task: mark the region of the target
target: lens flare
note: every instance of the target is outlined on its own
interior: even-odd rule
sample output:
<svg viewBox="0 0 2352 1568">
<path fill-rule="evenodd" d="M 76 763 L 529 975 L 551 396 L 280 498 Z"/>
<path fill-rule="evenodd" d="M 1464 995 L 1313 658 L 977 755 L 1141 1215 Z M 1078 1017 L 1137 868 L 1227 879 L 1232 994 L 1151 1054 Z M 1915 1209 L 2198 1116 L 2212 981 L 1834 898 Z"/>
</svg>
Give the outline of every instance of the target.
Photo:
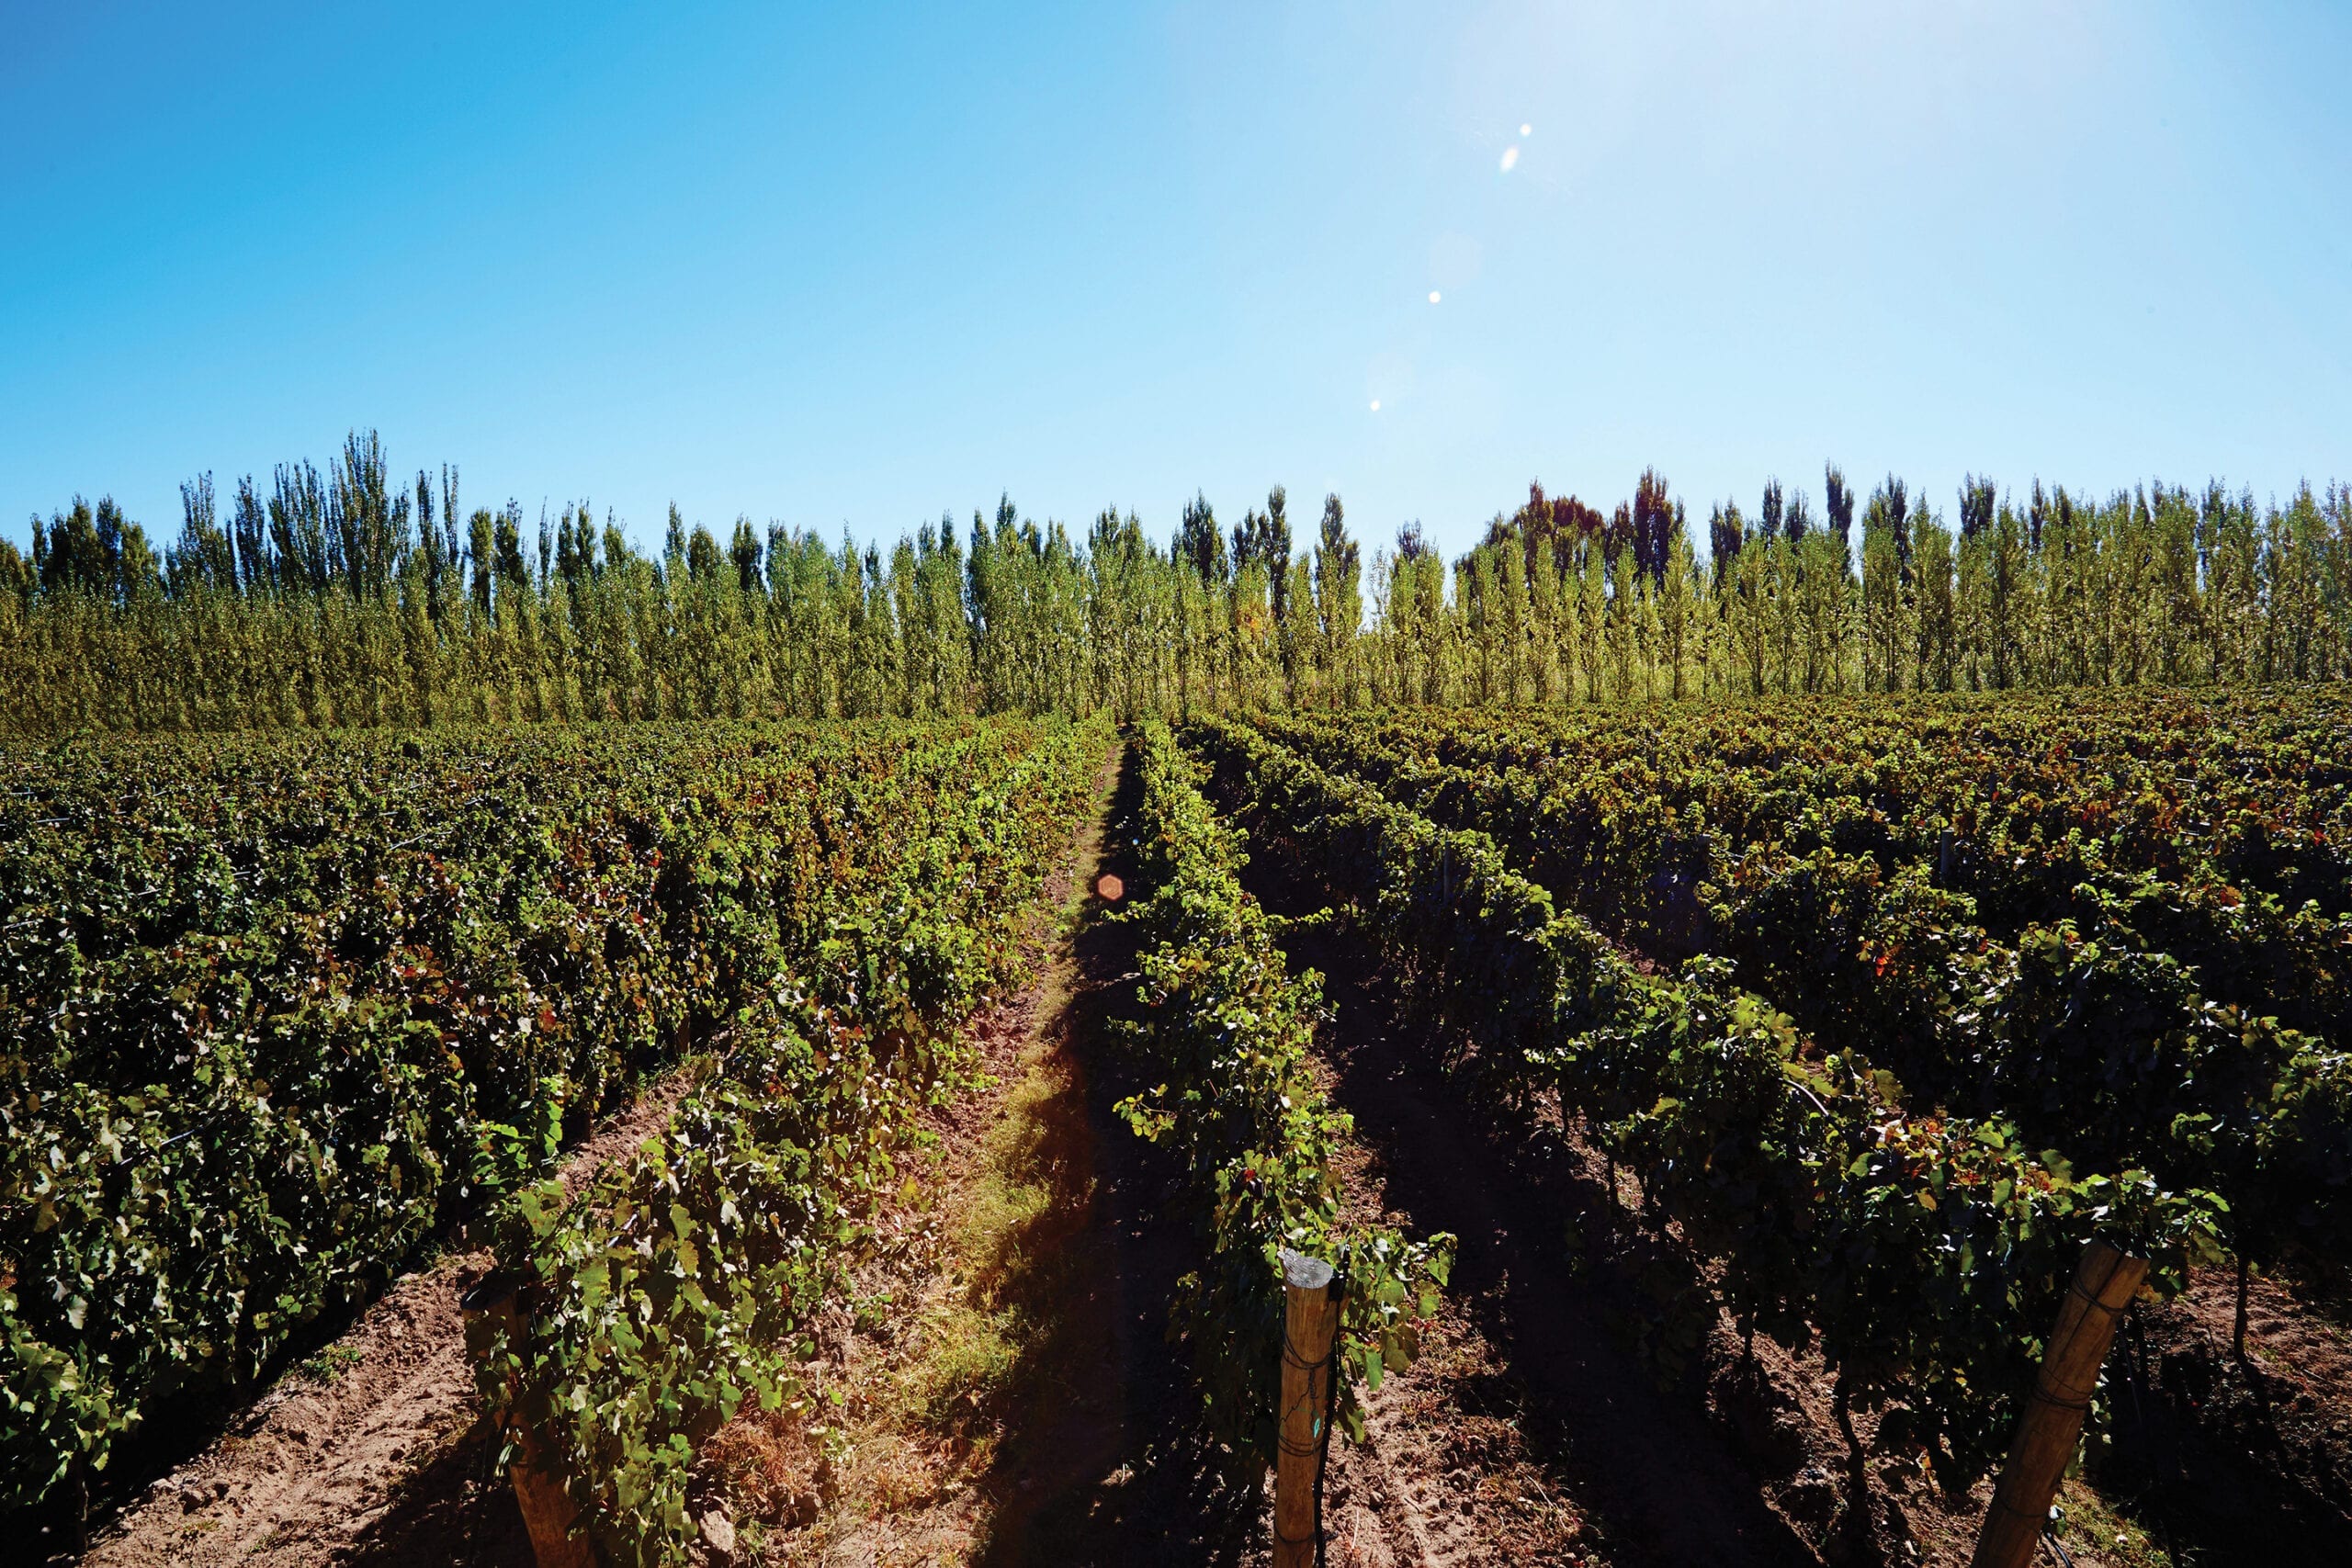
<svg viewBox="0 0 2352 1568">
<path fill-rule="evenodd" d="M 1514 168 L 1519 157 L 1520 150 L 1517 144 L 1505 147 L 1500 158 L 1500 171 L 1508 174 Z"/>
</svg>

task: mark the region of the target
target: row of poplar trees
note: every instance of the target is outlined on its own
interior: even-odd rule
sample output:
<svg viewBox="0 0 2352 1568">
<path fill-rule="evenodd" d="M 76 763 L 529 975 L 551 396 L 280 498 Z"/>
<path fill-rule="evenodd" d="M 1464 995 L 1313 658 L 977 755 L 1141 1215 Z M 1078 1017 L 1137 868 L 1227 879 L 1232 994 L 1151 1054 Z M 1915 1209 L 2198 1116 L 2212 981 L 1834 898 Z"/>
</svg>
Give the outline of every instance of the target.
<svg viewBox="0 0 2352 1568">
<path fill-rule="evenodd" d="M 725 540 L 672 513 L 658 558 L 582 502 L 542 516 L 528 538 L 519 506 L 461 512 L 454 469 L 396 484 L 374 433 L 353 435 L 325 472 L 299 462 L 220 497 L 209 476 L 184 485 L 180 534 L 161 551 L 108 500 L 34 519 L 30 558 L 0 540 L 0 725 L 16 733 L 794 716 L 805 717 L 1478 702 L 1616 703 L 1738 694 L 2328 680 L 2352 674 L 2352 491 L 2339 484 L 2259 507 L 2250 494 L 2152 484 L 2097 500 L 2035 484 L 2022 500 L 1971 477 L 1951 518 L 1892 476 L 1864 499 L 1831 467 L 1818 514 L 1805 492 L 1768 483 L 1753 518 L 1731 502 L 1713 507 L 1702 541 L 1655 471 L 1611 513 L 1540 489 L 1450 564 L 1409 524 L 1366 562 L 1335 495 L 1301 544 L 1279 487 L 1227 532 L 1196 498 L 1164 547 L 1129 513 L 1103 511 L 1084 536 L 1022 518 L 1008 501 L 962 531 L 947 517 L 883 547 L 740 519 Z"/>
</svg>

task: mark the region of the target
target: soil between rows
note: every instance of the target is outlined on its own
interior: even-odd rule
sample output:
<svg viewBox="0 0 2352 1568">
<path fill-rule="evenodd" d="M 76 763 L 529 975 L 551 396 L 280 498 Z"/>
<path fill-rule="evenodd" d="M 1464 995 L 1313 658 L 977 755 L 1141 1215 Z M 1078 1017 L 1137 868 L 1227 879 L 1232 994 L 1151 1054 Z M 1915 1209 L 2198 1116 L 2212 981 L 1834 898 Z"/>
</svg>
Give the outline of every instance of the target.
<svg viewBox="0 0 2352 1568">
<path fill-rule="evenodd" d="M 1126 849 L 1133 790 L 1124 773 L 1047 898 L 1074 918 L 1033 938 L 1034 983 L 983 1011 L 974 1027 L 989 1085 L 942 1110 L 935 1158 L 909 1164 L 910 1187 L 879 1222 L 884 1243 L 845 1302 L 828 1313 L 798 1408 L 740 1419 L 710 1445 L 704 1483 L 742 1525 L 758 1527 L 764 1561 L 782 1563 L 1195 1563 L 1240 1560 L 1252 1521 L 1202 1484 L 1204 1457 L 1184 1442 L 1182 1368 L 1165 1339 L 1168 1301 L 1187 1261 L 1189 1238 L 1159 1221 L 1178 1174 L 1111 1110 L 1131 1088 L 1112 1042 L 1115 1021 L 1134 1011 L 1135 939 L 1094 891 L 1103 872 L 1134 880 Z"/>
<path fill-rule="evenodd" d="M 1283 941 L 1293 969 L 1317 969 L 1335 1018 L 1321 1041 L 1334 1100 L 1354 1116 L 1363 1168 L 1351 1185 L 1414 1235 L 1446 1229 L 1461 1237 L 1456 1265 L 1441 1314 L 1439 1371 L 1415 1367 L 1378 1397 L 1372 1443 L 1363 1453 L 1342 1450 L 1340 1474 L 1386 1468 L 1393 1453 L 1434 1450 L 1417 1468 L 1436 1470 L 1454 1495 L 1509 1495 L 1522 1466 L 1581 1521 L 1550 1560 L 1623 1564 L 1792 1564 L 1823 1560 L 1801 1532 L 1765 1502 L 1762 1486 L 1730 1454 L 1702 1412 L 1668 1396 L 1624 1337 L 1625 1305 L 1611 1280 L 1570 1265 L 1577 1250 L 1563 1243 L 1587 1215 L 1590 1203 L 1525 1168 L 1538 1145 L 1521 1142 L 1517 1163 L 1464 1109 L 1442 1070 L 1446 1043 L 1408 1018 L 1367 947 L 1340 926 L 1293 930 Z M 1303 917 L 1321 907 L 1317 895 L 1281 871 L 1276 854 L 1259 846 L 1243 882 L 1274 913 Z M 1502 1411 L 1514 1437 L 1503 1449 L 1471 1438 L 1480 1416 Z M 1391 1402 L 1417 1406 L 1418 1422 L 1399 1423 Z M 1446 1386 L 1431 1400 L 1414 1385 L 1426 1375 Z M 1467 1561 L 1499 1561 L 1471 1541 Z"/>
<path fill-rule="evenodd" d="M 488 1251 L 459 1246 L 399 1280 L 329 1347 L 285 1371 L 210 1448 L 155 1481 L 83 1558 L 85 1568 L 138 1568 L 153 1563 L 248 1563 L 289 1568 L 333 1562 L 529 1564 L 532 1559 L 509 1491 L 482 1487 L 491 1454 L 477 1427 L 480 1408 L 457 1298 L 492 1266 Z M 674 1072 L 653 1084 L 567 1156 L 560 1171 L 567 1191 L 576 1193 L 602 1168 L 661 1129 L 684 1083 Z"/>
</svg>

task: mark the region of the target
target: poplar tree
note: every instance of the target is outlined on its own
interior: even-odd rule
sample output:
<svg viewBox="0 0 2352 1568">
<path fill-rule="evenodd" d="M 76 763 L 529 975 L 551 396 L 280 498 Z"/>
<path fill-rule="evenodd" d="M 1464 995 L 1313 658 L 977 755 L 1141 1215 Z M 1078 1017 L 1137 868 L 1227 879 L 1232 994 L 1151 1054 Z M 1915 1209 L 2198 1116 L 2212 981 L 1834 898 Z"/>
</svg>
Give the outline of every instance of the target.
<svg viewBox="0 0 2352 1568">
<path fill-rule="evenodd" d="M 1133 513 L 1106 508 L 1082 537 L 1012 506 L 865 542 L 738 520 L 719 533 L 670 512 L 658 557 L 639 554 L 609 511 L 600 529 L 587 501 L 542 509 L 535 541 L 524 538 L 520 508 L 461 510 L 454 468 L 397 482 L 375 433 L 353 433 L 325 471 L 298 461 L 223 492 L 206 473 L 182 486 L 177 530 L 162 552 L 110 497 L 34 518 L 29 555 L 0 546 L 0 722 L 13 732 L 593 720 L 774 715 L 940 716 L 968 712 L 1188 712 L 1200 705 L 1673 700 L 1701 695 L 2334 679 L 2352 672 L 2352 491 L 2336 482 L 2263 503 L 2245 488 L 2151 484 L 2092 497 L 2035 478 L 2019 502 L 1973 472 L 1959 489 L 1956 530 L 1892 474 L 1862 503 L 1836 465 L 1825 466 L 1826 522 L 1816 525 L 1805 494 L 1770 482 L 1753 526 L 1732 502 L 1713 508 L 1702 569 L 1682 507 L 1653 468 L 1611 513 L 1535 485 L 1450 568 L 1412 524 L 1365 569 L 1334 495 L 1306 551 L 1294 548 L 1280 486 L 1226 536 L 1198 492 L 1163 548 Z"/>
<path fill-rule="evenodd" d="M 1317 639 L 1315 657 L 1323 702 L 1328 706 L 1353 706 L 1361 700 L 1361 682 L 1357 646 L 1363 632 L 1363 616 L 1359 546 L 1347 530 L 1341 499 L 1335 493 L 1326 495 L 1314 553 L 1313 582 Z"/>
</svg>

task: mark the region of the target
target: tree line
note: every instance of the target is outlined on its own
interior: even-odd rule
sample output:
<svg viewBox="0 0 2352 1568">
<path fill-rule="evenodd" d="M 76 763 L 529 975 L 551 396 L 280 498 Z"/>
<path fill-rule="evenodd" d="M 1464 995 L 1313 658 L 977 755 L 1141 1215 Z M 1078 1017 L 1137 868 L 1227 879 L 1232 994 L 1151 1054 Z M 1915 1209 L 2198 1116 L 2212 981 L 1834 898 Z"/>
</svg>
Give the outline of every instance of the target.
<svg viewBox="0 0 2352 1568">
<path fill-rule="evenodd" d="M 1768 481 L 1752 516 L 1731 500 L 1712 506 L 1702 538 L 1654 469 L 1610 511 L 1538 487 L 1450 563 L 1409 523 L 1366 559 L 1336 494 L 1298 540 L 1279 486 L 1227 530 L 1196 497 L 1163 547 L 1132 512 L 1105 509 L 1081 536 L 1013 508 L 921 526 L 888 547 L 739 518 L 725 539 L 672 512 L 658 557 L 582 501 L 543 514 L 527 534 L 520 506 L 462 511 L 455 468 L 396 482 L 375 433 L 354 434 L 324 473 L 300 461 L 220 496 L 209 474 L 184 485 L 181 531 L 161 552 L 110 499 L 33 518 L 30 557 L 0 540 L 0 725 L 17 734 L 778 716 L 808 717 L 1410 704 L 1645 702 L 1702 695 L 2317 681 L 2352 675 L 2352 486 L 2300 487 L 2283 506 L 2242 491 L 2150 483 L 2098 498 L 2034 483 L 2022 498 L 1971 475 L 1949 515 L 1893 475 L 1865 496 L 1829 466 L 1818 513 L 1805 491 Z"/>
</svg>

